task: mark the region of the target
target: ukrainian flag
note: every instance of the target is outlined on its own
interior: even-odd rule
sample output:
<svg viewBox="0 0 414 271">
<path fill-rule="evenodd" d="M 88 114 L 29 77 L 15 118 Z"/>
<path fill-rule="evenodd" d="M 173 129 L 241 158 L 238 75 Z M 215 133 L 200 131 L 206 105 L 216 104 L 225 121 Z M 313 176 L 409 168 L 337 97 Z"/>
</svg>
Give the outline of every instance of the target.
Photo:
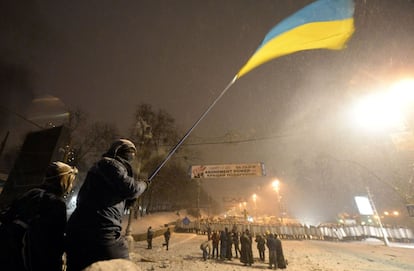
<svg viewBox="0 0 414 271">
<path fill-rule="evenodd" d="M 354 0 L 319 0 L 310 4 L 282 21 L 272 29 L 265 37 L 261 44 L 253 55 L 237 74 L 236 78 L 239 78 L 260 65 L 275 58 L 302 50 L 321 49 L 339 50 L 344 48 L 347 41 L 352 35 L 354 31 L 354 22 L 353 18 L 354 10 Z"/>
</svg>

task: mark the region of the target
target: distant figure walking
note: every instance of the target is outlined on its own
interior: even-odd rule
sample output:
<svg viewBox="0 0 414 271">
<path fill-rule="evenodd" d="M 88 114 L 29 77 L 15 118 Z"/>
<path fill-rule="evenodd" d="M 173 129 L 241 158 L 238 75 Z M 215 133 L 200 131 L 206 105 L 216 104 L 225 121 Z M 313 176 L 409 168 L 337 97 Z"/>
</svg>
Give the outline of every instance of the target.
<svg viewBox="0 0 414 271">
<path fill-rule="evenodd" d="M 148 244 L 147 249 L 152 249 L 152 240 L 154 235 L 154 231 L 153 231 L 151 226 L 150 225 L 147 231 L 147 242 Z"/>
<path fill-rule="evenodd" d="M 166 246 L 166 250 L 169 250 L 169 242 L 171 234 L 170 229 L 171 228 L 166 228 L 168 229 L 164 232 L 164 236 L 165 242 L 164 241 L 163 246 Z"/>
</svg>

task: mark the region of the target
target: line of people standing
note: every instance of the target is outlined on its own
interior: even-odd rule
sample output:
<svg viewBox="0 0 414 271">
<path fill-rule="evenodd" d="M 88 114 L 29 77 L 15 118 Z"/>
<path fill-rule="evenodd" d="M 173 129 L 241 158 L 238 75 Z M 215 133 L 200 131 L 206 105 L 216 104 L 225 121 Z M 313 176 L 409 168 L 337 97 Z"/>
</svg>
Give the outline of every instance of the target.
<svg viewBox="0 0 414 271">
<path fill-rule="evenodd" d="M 234 228 L 230 232 L 227 227 L 222 231 L 213 231 L 211 235 L 207 238 L 212 241 L 212 253 L 211 257 L 214 258 L 224 260 L 231 260 L 233 257 L 233 248 L 234 246 L 235 257 L 238 258 L 240 254 L 239 237 L 239 232 Z"/>
<path fill-rule="evenodd" d="M 228 260 L 232 260 L 234 250 L 235 253 L 235 257 L 238 258 L 240 257 L 240 261 L 246 266 L 250 266 L 254 263 L 253 254 L 253 237 L 249 230 L 247 229 L 240 234 L 235 226 L 230 232 L 227 227 L 222 231 L 212 231 L 208 230 L 208 242 L 203 242 L 200 248 L 203 252 L 203 258 L 206 259 L 209 255 L 213 259 Z M 275 269 L 279 268 L 282 269 L 286 268 L 286 262 L 283 253 L 281 241 L 277 236 L 277 234 L 268 233 L 265 235 L 258 234 L 254 240 L 257 244 L 257 248 L 259 253 L 259 261 L 265 262 L 265 251 L 267 246 L 269 252 L 269 269 Z M 211 256 L 209 246 L 211 246 Z"/>
</svg>

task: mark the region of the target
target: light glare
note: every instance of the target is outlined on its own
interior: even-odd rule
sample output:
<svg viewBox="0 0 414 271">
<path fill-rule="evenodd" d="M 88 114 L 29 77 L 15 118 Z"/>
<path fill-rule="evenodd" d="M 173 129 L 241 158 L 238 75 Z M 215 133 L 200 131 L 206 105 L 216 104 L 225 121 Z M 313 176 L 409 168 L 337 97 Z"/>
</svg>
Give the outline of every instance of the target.
<svg viewBox="0 0 414 271">
<path fill-rule="evenodd" d="M 376 132 L 395 130 L 405 130 L 405 126 L 406 120 L 405 115 L 411 108 L 414 102 L 414 79 L 406 79 L 398 82 L 389 87 L 388 91 L 380 92 L 366 96 L 356 102 L 353 108 L 351 117 L 352 117 L 353 122 L 357 124 L 359 128 L 369 131 Z"/>
<path fill-rule="evenodd" d="M 377 132 L 392 129 L 397 129 L 401 130 L 404 126 L 404 116 L 399 103 L 397 99 L 390 99 L 389 95 L 380 94 L 368 96 L 362 99 L 355 104 L 352 114 L 352 117 L 360 129 Z"/>
</svg>

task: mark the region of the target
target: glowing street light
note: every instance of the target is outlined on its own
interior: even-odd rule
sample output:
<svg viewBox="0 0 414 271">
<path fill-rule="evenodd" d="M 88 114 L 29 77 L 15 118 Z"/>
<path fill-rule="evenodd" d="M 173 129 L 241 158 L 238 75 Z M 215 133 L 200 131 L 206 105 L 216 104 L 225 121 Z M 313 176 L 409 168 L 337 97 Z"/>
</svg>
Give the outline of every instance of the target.
<svg viewBox="0 0 414 271">
<path fill-rule="evenodd" d="M 254 194 L 252 195 L 252 199 L 254 203 L 255 216 L 257 217 L 257 205 L 256 204 L 257 200 L 257 196 L 258 195 Z"/>
<path fill-rule="evenodd" d="M 283 222 L 283 216 L 281 214 L 281 204 L 280 187 L 280 181 L 277 179 L 275 179 L 272 183 L 272 187 L 274 191 L 275 191 L 277 195 L 278 209 L 278 215 L 281 219 L 281 222 Z"/>
<path fill-rule="evenodd" d="M 254 203 L 256 204 L 257 199 L 257 195 L 255 194 L 253 194 L 252 197 Z"/>
<path fill-rule="evenodd" d="M 280 185 L 280 181 L 277 179 L 276 179 L 272 182 L 272 186 L 275 192 L 279 193 Z"/>
<path fill-rule="evenodd" d="M 392 129 L 403 130 L 405 129 L 406 115 L 414 103 L 414 80 L 410 79 L 403 80 L 391 85 L 387 91 L 380 92 L 371 94 L 364 97 L 356 102 L 353 108 L 351 117 L 353 122 L 357 124 L 361 128 L 375 132 L 384 131 L 388 131 Z"/>
<path fill-rule="evenodd" d="M 395 216 L 395 217 L 399 216 L 399 211 L 393 210 L 395 211 L 389 212 L 390 211 L 385 211 L 382 213 L 386 216 Z"/>
</svg>

